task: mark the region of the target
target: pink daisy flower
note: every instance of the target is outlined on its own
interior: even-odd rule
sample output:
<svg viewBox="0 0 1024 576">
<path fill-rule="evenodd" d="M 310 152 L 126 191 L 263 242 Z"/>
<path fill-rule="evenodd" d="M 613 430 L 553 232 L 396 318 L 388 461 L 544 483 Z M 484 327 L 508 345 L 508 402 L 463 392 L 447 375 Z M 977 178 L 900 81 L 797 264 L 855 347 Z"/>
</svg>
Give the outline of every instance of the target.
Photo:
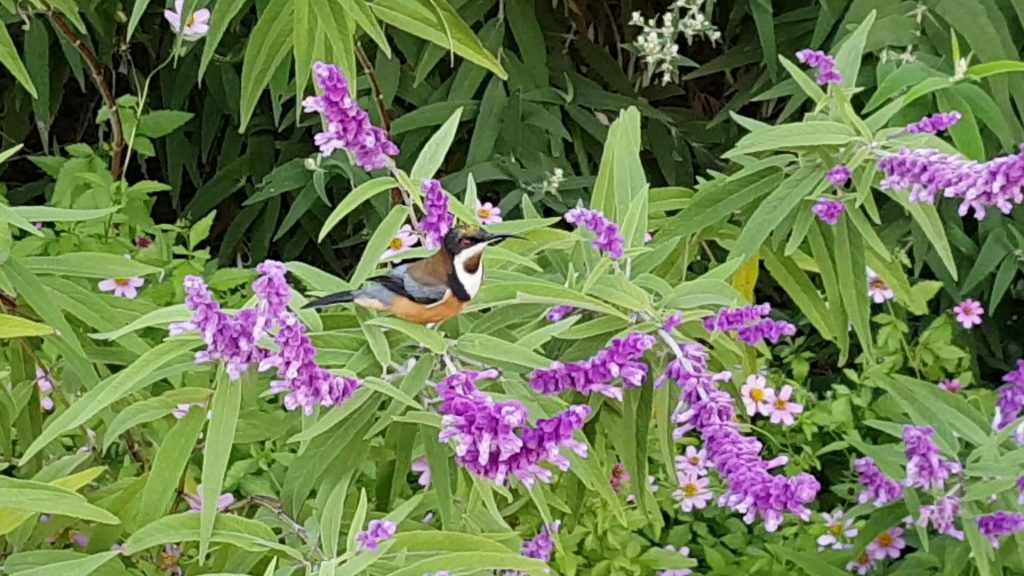
<svg viewBox="0 0 1024 576">
<path fill-rule="evenodd" d="M 973 327 L 981 324 L 983 315 L 985 311 L 980 302 L 976 300 L 968 298 L 953 308 L 957 322 L 961 324 L 964 328 L 969 330 Z"/>
<path fill-rule="evenodd" d="M 858 535 L 858 529 L 852 526 L 853 520 L 849 519 L 843 520 L 843 510 L 836 509 L 833 514 L 822 513 L 822 517 L 824 521 L 827 532 L 818 537 L 817 541 L 820 551 L 829 548 L 838 550 L 852 548 L 850 541 Z"/>
<path fill-rule="evenodd" d="M 847 564 L 846 569 L 859 575 L 864 576 L 874 568 L 875 561 L 871 559 L 867 553 L 862 553 L 862 554 Z"/>
<path fill-rule="evenodd" d="M 962 383 L 956 378 L 950 379 L 945 379 L 941 381 L 938 385 L 939 388 L 950 392 L 956 393 L 962 391 L 963 387 Z"/>
<path fill-rule="evenodd" d="M 189 505 L 191 512 L 201 512 L 202 508 L 202 502 L 201 491 L 202 485 L 197 485 L 195 494 L 185 494 L 185 498 Z M 219 496 L 216 506 L 218 512 L 223 512 L 235 502 L 235 497 L 230 493 L 224 493 Z"/>
<path fill-rule="evenodd" d="M 747 377 L 746 383 L 741 388 L 741 393 L 743 402 L 746 408 L 747 415 L 752 417 L 759 413 L 765 416 L 770 415 L 772 404 L 775 402 L 776 396 L 774 389 L 767 387 L 767 382 L 765 376 L 761 374 L 752 374 Z"/>
<path fill-rule="evenodd" d="M 884 280 L 879 276 L 871 268 L 867 268 L 868 294 L 872 299 L 874 303 L 879 304 L 883 303 L 894 298 L 894 292 Z"/>
<path fill-rule="evenodd" d="M 176 34 L 181 33 L 184 40 L 189 41 L 195 41 L 207 35 L 209 31 L 209 23 L 211 15 L 210 10 L 205 8 L 197 10 L 184 19 L 184 28 L 182 31 L 182 25 L 184 6 L 184 0 L 175 0 L 175 10 L 165 10 L 164 15 L 172 30 Z"/>
<path fill-rule="evenodd" d="M 699 476 L 704 476 L 708 474 L 707 450 L 702 448 L 698 450 L 695 446 L 687 446 L 684 454 L 675 456 L 675 465 L 677 474 L 682 475 L 687 475 L 691 474 Z"/>
<path fill-rule="evenodd" d="M 132 277 L 130 278 L 114 278 L 102 280 L 98 284 L 99 290 L 105 292 L 113 292 L 114 296 L 132 299 L 136 298 L 138 294 L 138 289 L 144 285 L 145 281 L 142 277 Z"/>
<path fill-rule="evenodd" d="M 486 225 L 498 223 L 503 221 L 501 214 L 502 212 L 500 208 L 495 206 L 492 203 L 488 202 L 478 206 L 476 213 L 480 223 Z"/>
<path fill-rule="evenodd" d="M 712 494 L 708 488 L 709 479 L 705 477 L 699 477 L 695 474 L 686 474 L 679 477 L 680 488 L 675 490 L 672 495 L 680 504 L 683 511 L 689 512 L 695 509 L 702 509 L 706 507 L 708 503 L 712 498 Z"/>
<path fill-rule="evenodd" d="M 396 255 L 408 250 L 419 242 L 419 237 L 408 223 L 400 228 L 396 235 L 390 241 L 387 248 L 380 258 L 382 260 L 387 260 Z"/>
<path fill-rule="evenodd" d="M 426 458 L 421 458 L 411 463 L 411 470 L 414 472 L 419 474 L 418 484 L 424 487 L 428 487 L 431 483 L 431 472 L 429 464 Z"/>
<path fill-rule="evenodd" d="M 770 422 L 774 424 L 781 424 L 785 426 L 792 426 L 795 422 L 794 415 L 803 412 L 803 405 L 790 401 L 793 391 L 793 387 L 787 384 L 779 392 L 771 405 L 769 414 Z"/>
<path fill-rule="evenodd" d="M 906 544 L 902 537 L 904 530 L 901 528 L 895 527 L 883 532 L 866 547 L 865 551 L 870 558 L 877 561 L 882 560 L 888 557 L 894 559 L 899 558 L 902 549 L 906 547 Z"/>
</svg>

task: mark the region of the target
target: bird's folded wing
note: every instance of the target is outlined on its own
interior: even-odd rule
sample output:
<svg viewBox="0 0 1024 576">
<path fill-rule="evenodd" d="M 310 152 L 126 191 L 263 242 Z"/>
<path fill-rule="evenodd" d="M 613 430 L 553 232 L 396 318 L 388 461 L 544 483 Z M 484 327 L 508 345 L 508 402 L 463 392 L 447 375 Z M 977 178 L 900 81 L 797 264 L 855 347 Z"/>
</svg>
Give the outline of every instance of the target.
<svg viewBox="0 0 1024 576">
<path fill-rule="evenodd" d="M 390 291 L 420 304 L 434 304 L 443 300 L 449 288 L 446 284 L 430 284 L 418 281 L 410 275 L 407 267 L 399 266 L 391 271 L 391 273 L 385 276 L 374 278 L 373 281 Z"/>
</svg>

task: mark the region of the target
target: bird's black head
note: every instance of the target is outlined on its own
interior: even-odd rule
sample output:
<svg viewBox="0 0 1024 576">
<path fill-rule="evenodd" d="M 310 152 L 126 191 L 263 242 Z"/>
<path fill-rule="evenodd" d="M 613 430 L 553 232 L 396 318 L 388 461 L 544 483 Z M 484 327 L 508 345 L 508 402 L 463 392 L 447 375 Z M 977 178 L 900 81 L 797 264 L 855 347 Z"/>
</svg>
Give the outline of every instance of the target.
<svg viewBox="0 0 1024 576">
<path fill-rule="evenodd" d="M 476 246 L 494 244 L 511 237 L 522 238 L 514 234 L 491 233 L 484 230 L 481 226 L 472 224 L 465 224 L 453 227 L 446 235 L 444 239 L 444 247 L 447 252 L 453 256 Z"/>
</svg>

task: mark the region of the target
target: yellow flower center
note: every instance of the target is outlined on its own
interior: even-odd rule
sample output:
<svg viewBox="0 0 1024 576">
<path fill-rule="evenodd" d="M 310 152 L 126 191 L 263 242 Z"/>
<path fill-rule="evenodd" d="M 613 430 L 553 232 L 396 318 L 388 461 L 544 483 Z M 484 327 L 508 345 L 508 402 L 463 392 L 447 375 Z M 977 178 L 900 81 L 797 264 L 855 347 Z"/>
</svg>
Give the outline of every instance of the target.
<svg viewBox="0 0 1024 576">
<path fill-rule="evenodd" d="M 878 543 L 883 547 L 890 547 L 893 543 L 893 536 L 887 532 L 885 532 L 878 537 Z"/>
<path fill-rule="evenodd" d="M 843 526 L 841 522 L 836 522 L 831 524 L 829 528 L 829 532 L 837 537 L 841 536 L 843 532 Z"/>
<path fill-rule="evenodd" d="M 690 457 L 689 460 L 690 464 L 695 466 L 699 464 L 700 460 L 698 457 L 694 456 L 695 457 Z"/>
<path fill-rule="evenodd" d="M 765 394 L 764 389 L 756 388 L 751 391 L 750 396 L 755 402 L 762 402 L 765 398 Z"/>
<path fill-rule="evenodd" d="M 118 286 L 128 286 L 129 284 L 129 279 L 125 278 L 117 278 L 116 277 L 115 282 Z"/>
<path fill-rule="evenodd" d="M 869 559 L 866 553 L 862 553 L 857 559 L 857 563 L 862 565 L 868 563 Z"/>
<path fill-rule="evenodd" d="M 880 278 L 873 278 L 870 283 L 871 287 L 877 289 L 884 289 L 888 288 L 887 284 Z"/>
<path fill-rule="evenodd" d="M 781 410 L 785 410 L 788 404 L 789 403 L 785 400 L 781 399 L 777 399 L 774 404 L 776 409 Z"/>
<path fill-rule="evenodd" d="M 478 210 L 478 216 L 483 219 L 490 217 L 491 213 L 491 211 L 487 209 L 481 208 L 479 209 Z"/>
<path fill-rule="evenodd" d="M 404 245 L 402 239 L 398 237 L 394 237 L 389 244 L 389 248 L 395 250 L 401 249 Z"/>
<path fill-rule="evenodd" d="M 195 17 L 194 13 L 190 14 L 186 20 L 186 26 L 193 26 L 195 23 Z"/>
<path fill-rule="evenodd" d="M 165 570 L 171 569 L 177 565 L 177 560 L 174 555 L 170 554 L 166 552 L 160 552 L 160 567 Z"/>
<path fill-rule="evenodd" d="M 689 483 L 685 485 L 684 484 L 683 489 L 684 495 L 691 498 L 697 495 L 699 491 L 697 484 Z"/>
</svg>

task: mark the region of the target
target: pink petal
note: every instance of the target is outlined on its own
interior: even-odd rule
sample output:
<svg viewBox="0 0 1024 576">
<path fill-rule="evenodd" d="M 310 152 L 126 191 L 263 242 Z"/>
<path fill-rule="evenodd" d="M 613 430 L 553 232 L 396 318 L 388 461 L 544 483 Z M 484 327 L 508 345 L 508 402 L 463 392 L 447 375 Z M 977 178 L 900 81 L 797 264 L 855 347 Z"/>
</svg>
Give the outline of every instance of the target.
<svg viewBox="0 0 1024 576">
<path fill-rule="evenodd" d="M 106 279 L 99 282 L 98 285 L 99 290 L 106 292 L 117 291 L 118 285 L 115 279 Z"/>
<path fill-rule="evenodd" d="M 171 29 L 176 33 L 178 33 L 180 29 L 181 17 L 179 13 L 176 13 L 169 10 L 164 10 L 164 16 L 170 25 Z"/>
<path fill-rule="evenodd" d="M 136 288 L 143 286 L 145 282 L 144 278 L 140 277 L 128 278 L 129 285 Z"/>
<path fill-rule="evenodd" d="M 204 8 L 197 10 L 193 13 L 193 18 L 195 23 L 198 24 L 207 25 L 209 21 L 211 14 L 211 10 Z"/>
</svg>

